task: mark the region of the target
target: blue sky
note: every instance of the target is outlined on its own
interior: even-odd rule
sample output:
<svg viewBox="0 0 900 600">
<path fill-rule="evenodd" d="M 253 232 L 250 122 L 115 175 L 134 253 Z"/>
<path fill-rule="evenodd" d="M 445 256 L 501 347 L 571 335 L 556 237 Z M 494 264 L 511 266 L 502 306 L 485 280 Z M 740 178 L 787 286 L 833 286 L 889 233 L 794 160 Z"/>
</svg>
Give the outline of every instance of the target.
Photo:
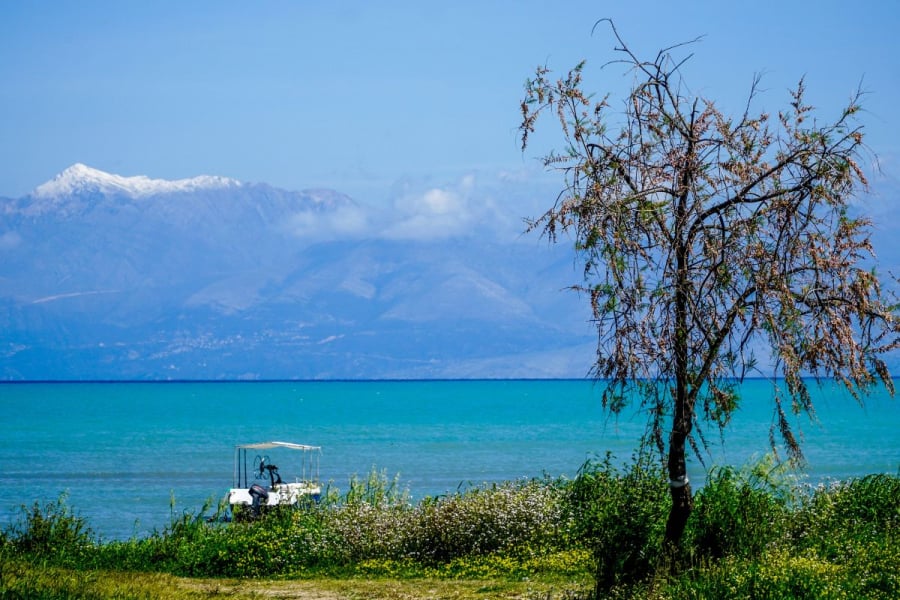
<svg viewBox="0 0 900 600">
<path fill-rule="evenodd" d="M 625 40 L 640 54 L 653 56 L 658 48 L 704 35 L 684 73 L 693 92 L 716 98 L 723 109 L 739 111 L 754 74 L 762 71 L 764 92 L 756 106 L 774 111 L 787 103 L 787 88 L 806 75 L 810 101 L 831 118 L 860 83 L 868 92 L 863 119 L 869 144 L 883 165 L 874 191 L 896 190 L 900 169 L 900 46 L 897 42 L 900 2 L 861 0 L 854 2 L 572 2 L 317 2 L 177 1 L 130 2 L 80 0 L 69 2 L 2 2 L 0 10 L 0 196 L 20 197 L 76 161 L 116 174 L 175 179 L 210 173 L 289 188 L 332 187 L 370 204 L 389 203 L 409 189 L 450 191 L 478 203 L 478 184 L 537 171 L 537 157 L 555 141 L 551 136 L 537 138 L 538 146 L 522 155 L 516 134 L 523 83 L 539 63 L 562 72 L 584 58 L 588 60 L 587 87 L 598 92 L 625 93 L 631 80 L 618 69 L 598 67 L 614 57 L 614 41 L 606 28 L 590 33 L 596 19 L 612 17 Z"/>
</svg>

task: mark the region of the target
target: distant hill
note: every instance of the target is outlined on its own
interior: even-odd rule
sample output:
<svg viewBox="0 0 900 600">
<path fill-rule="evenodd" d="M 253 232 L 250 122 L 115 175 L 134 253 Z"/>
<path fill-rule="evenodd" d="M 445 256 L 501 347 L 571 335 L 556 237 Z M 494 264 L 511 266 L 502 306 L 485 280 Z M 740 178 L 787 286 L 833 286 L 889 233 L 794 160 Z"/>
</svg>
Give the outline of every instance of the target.
<svg viewBox="0 0 900 600">
<path fill-rule="evenodd" d="M 363 210 L 351 198 L 333 190 L 288 191 L 265 185 L 207 176 L 175 181 L 113 175 L 76 164 L 22 198 L 0 200 L 0 379 L 147 379 L 584 377 L 593 356 L 594 339 L 584 300 L 560 290 L 577 278 L 568 250 L 529 239 L 454 236 L 436 240 L 340 234 L 342 224 L 352 222 Z"/>
</svg>

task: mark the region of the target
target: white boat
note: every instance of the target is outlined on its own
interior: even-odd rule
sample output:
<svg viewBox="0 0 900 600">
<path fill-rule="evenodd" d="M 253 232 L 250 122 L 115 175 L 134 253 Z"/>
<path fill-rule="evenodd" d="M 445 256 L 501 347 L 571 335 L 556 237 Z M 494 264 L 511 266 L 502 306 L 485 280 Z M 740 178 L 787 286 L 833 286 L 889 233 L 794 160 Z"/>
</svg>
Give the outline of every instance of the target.
<svg viewBox="0 0 900 600">
<path fill-rule="evenodd" d="M 297 505 L 302 500 L 318 502 L 321 492 L 319 477 L 319 465 L 320 447 L 280 441 L 235 445 L 233 487 L 229 490 L 227 498 L 235 518 L 243 515 L 241 507 L 249 507 L 251 517 L 258 516 L 262 507 L 281 505 Z M 279 467 L 273 457 L 294 469 L 285 473 L 293 475 L 294 481 L 284 481 Z M 295 460 L 282 460 L 291 458 Z"/>
</svg>

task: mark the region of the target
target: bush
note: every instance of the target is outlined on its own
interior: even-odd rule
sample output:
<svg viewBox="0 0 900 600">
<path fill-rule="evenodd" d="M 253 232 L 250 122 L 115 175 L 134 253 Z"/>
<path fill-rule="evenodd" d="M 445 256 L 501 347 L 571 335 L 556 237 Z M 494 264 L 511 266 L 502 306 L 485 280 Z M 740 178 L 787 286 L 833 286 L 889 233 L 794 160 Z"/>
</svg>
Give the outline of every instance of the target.
<svg viewBox="0 0 900 600">
<path fill-rule="evenodd" d="M 755 485 L 738 472 L 718 470 L 698 496 L 697 522 L 692 522 L 695 552 L 708 560 L 699 560 L 694 567 L 666 585 L 666 593 L 672 597 L 698 598 L 721 597 L 787 598 L 865 598 L 884 599 L 900 597 L 900 478 L 888 475 L 872 475 L 861 479 L 818 486 L 809 494 L 801 494 L 797 487 Z M 708 513 L 701 515 L 701 500 L 706 495 Z M 716 560 L 716 548 L 724 558 Z M 714 543 L 717 534 L 724 540 Z"/>
<path fill-rule="evenodd" d="M 309 570 L 334 573 L 352 572 L 357 564 L 403 566 L 412 562 L 424 566 L 444 564 L 459 560 L 466 566 L 468 558 L 507 555 L 521 561 L 564 549 L 569 532 L 559 485 L 551 481 L 523 481 L 469 489 L 452 495 L 426 499 L 414 506 L 409 502 L 408 495 L 382 474 L 374 473 L 364 480 L 353 478 L 345 495 L 330 487 L 321 503 L 298 509 L 288 508 L 266 512 L 258 521 L 211 525 L 197 516 L 186 514 L 174 519 L 166 529 L 147 538 L 108 544 L 100 551 L 102 565 L 125 565 L 138 570 L 154 569 L 187 576 L 230 576 L 234 577 L 294 574 Z"/>
<path fill-rule="evenodd" d="M 836 599 L 848 599 L 856 597 L 847 593 L 845 574 L 839 567 L 813 557 L 794 556 L 783 549 L 778 549 L 752 560 L 730 557 L 708 564 L 704 568 L 692 571 L 667 584 L 666 591 L 672 598 L 746 598 L 780 600 L 795 598 Z"/>
<path fill-rule="evenodd" d="M 352 489 L 342 501 L 333 502 L 320 513 L 320 528 L 330 547 L 332 559 L 347 564 L 357 561 L 376 559 L 400 561 L 410 559 L 430 564 L 449 561 L 466 556 L 485 556 L 499 552 L 530 556 L 561 548 L 568 531 L 558 486 L 555 482 L 531 480 L 474 488 L 451 495 L 426 498 L 415 505 L 410 504 L 406 496 L 367 492 L 361 495 Z"/>
<path fill-rule="evenodd" d="M 772 466 L 771 460 L 766 459 L 747 469 L 740 471 L 730 467 L 715 468 L 710 471 L 704 486 L 695 496 L 695 507 L 687 526 L 683 546 L 699 558 L 721 558 L 728 555 L 744 558 L 759 556 L 773 542 L 781 538 L 785 530 L 788 514 L 788 504 L 793 495 L 780 477 L 773 477 L 781 468 Z"/>
<path fill-rule="evenodd" d="M 569 488 L 568 503 L 574 523 L 574 534 L 577 540 L 591 551 L 594 557 L 598 590 L 608 590 L 617 585 L 635 582 L 652 575 L 660 555 L 669 505 L 668 488 L 660 466 L 649 457 L 639 458 L 623 473 L 612 465 L 612 457 L 608 454 L 603 461 L 590 461 L 583 466 Z"/>
<path fill-rule="evenodd" d="M 64 566 L 79 566 L 95 547 L 94 534 L 83 517 L 72 512 L 66 502 L 66 494 L 62 494 L 54 501 L 49 501 L 43 504 L 36 502 L 30 507 L 22 505 L 19 510 L 19 518 L 3 534 L 3 546 L 5 551 L 11 550 L 18 554 L 25 554 L 37 559 Z"/>
<path fill-rule="evenodd" d="M 31 562 L 39 569 L 57 565 L 79 570 L 154 571 L 178 575 L 243 577 L 316 575 L 415 578 L 554 578 L 583 581 L 593 573 L 602 597 L 691 598 L 731 597 L 900 598 L 900 476 L 879 475 L 818 487 L 803 495 L 766 461 L 745 469 L 714 468 L 698 495 L 683 543 L 692 559 L 679 574 L 657 568 L 669 505 L 668 487 L 660 466 L 641 460 L 618 470 L 609 457 L 585 464 L 574 481 L 529 480 L 479 487 L 411 504 L 394 482 L 375 472 L 366 480 L 353 479 L 346 494 L 329 487 L 322 502 L 299 508 L 279 507 L 255 521 L 228 524 L 189 513 L 173 514 L 169 526 L 142 539 L 99 543 L 83 519 L 72 513 L 62 496 L 56 501 L 22 508 L 20 520 L 0 535 L 0 581 L 18 565 Z"/>
<path fill-rule="evenodd" d="M 500 552 L 520 556 L 535 556 L 562 548 L 569 533 L 569 526 L 559 488 L 554 482 L 532 480 L 472 489 L 455 495 L 426 499 L 415 508 L 411 516 L 406 544 L 406 554 L 412 558 L 429 562 L 444 562 L 467 556 L 484 556 Z"/>
<path fill-rule="evenodd" d="M 837 559 L 844 555 L 854 540 L 865 540 L 880 536 L 887 532 L 898 532 L 900 524 L 900 477 L 883 474 L 877 474 L 854 480 L 818 486 L 799 511 L 794 521 L 793 537 L 800 547 L 811 549 Z"/>
</svg>

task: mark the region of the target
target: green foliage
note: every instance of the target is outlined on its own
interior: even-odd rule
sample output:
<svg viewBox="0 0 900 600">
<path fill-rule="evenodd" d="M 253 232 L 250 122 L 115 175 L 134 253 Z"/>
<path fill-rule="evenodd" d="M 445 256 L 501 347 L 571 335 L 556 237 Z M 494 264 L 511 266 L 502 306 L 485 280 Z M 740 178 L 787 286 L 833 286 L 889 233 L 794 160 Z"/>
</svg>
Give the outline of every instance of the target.
<svg viewBox="0 0 900 600">
<path fill-rule="evenodd" d="M 695 507 L 688 524 L 685 547 L 694 553 L 695 557 L 715 559 L 730 556 L 748 558 L 758 556 L 772 543 L 781 538 L 787 523 L 789 494 L 784 493 L 773 473 L 779 469 L 772 466 L 771 460 L 767 459 L 748 469 L 740 471 L 731 467 L 715 468 L 711 470 L 705 484 L 695 497 Z"/>
<path fill-rule="evenodd" d="M 811 550 L 834 560 L 846 560 L 859 540 L 866 541 L 877 540 L 889 535 L 896 537 L 900 536 L 900 476 L 880 474 L 849 481 L 818 486 L 798 511 L 793 526 L 792 532 L 796 545 L 805 550 Z"/>
<path fill-rule="evenodd" d="M 341 498 L 338 490 L 333 490 L 332 494 L 326 493 L 326 500 L 332 503 L 341 502 L 346 505 L 367 505 L 376 507 L 401 505 L 409 503 L 409 491 L 400 487 L 398 474 L 392 480 L 388 480 L 386 472 L 373 469 L 364 481 L 355 475 L 350 479 L 349 488 L 345 495 Z"/>
<path fill-rule="evenodd" d="M 78 565 L 90 554 L 94 547 L 94 535 L 84 518 L 72 512 L 66 502 L 66 494 L 62 494 L 54 501 L 36 502 L 30 507 L 24 505 L 20 506 L 18 519 L 3 535 L 2 551 L 27 555 L 41 561 L 46 561 L 62 565 Z"/>
<path fill-rule="evenodd" d="M 791 598 L 900 598 L 900 476 L 872 475 L 861 479 L 819 486 L 806 495 L 795 486 L 789 493 L 782 487 L 768 490 L 731 471 L 712 483 L 719 509 L 711 512 L 720 520 L 720 525 L 713 527 L 694 524 L 693 547 L 698 555 L 722 560 L 700 560 L 698 566 L 666 586 L 672 597 L 706 598 L 713 597 Z M 726 539 L 725 543 L 701 545 L 704 538 L 697 532 L 711 529 Z M 741 501 L 746 504 L 744 509 L 734 510 Z M 748 484 L 752 492 L 744 496 Z M 719 555 L 710 550 L 724 551 Z"/>
<path fill-rule="evenodd" d="M 639 581 L 652 573 L 660 554 L 668 509 L 668 489 L 660 467 L 648 458 L 640 458 L 622 473 L 612 463 L 612 457 L 608 454 L 603 461 L 587 462 L 569 488 L 568 500 L 574 523 L 574 535 L 577 541 L 590 549 L 594 555 L 598 588 L 608 590 L 618 584 Z"/>
<path fill-rule="evenodd" d="M 889 543 L 856 547 L 852 550 L 858 560 L 840 564 L 812 553 L 799 554 L 784 548 L 773 548 L 754 560 L 747 560 L 732 556 L 685 574 L 677 580 L 668 582 L 666 586 L 667 598 L 753 598 L 778 600 L 796 598 L 847 600 L 860 598 L 889 600 L 900 595 L 900 549 L 896 538 Z"/>
<path fill-rule="evenodd" d="M 325 542 L 319 550 L 329 556 L 328 562 L 350 563 L 369 559 L 412 560 L 430 564 L 444 562 L 470 555 L 484 556 L 499 552 L 527 556 L 539 555 L 557 548 L 562 544 L 566 530 L 562 501 L 553 481 L 526 481 L 476 488 L 450 495 L 426 499 L 415 505 L 410 504 L 405 495 L 368 494 L 364 502 L 352 489 L 342 502 L 332 502 L 326 510 L 318 512 L 318 526 Z"/>
<path fill-rule="evenodd" d="M 429 562 L 443 562 L 468 555 L 487 555 L 500 552 L 507 554 L 528 556 L 539 555 L 559 547 L 564 543 L 568 529 L 563 502 L 555 483 L 533 480 L 472 489 L 464 493 L 425 500 L 416 507 L 411 525 L 408 553 L 412 557 Z"/>
<path fill-rule="evenodd" d="M 443 563 L 425 564 L 412 560 L 368 559 L 356 564 L 352 572 L 354 576 L 401 579 L 406 578 L 473 579 L 498 579 L 521 580 L 536 578 L 565 581 L 586 579 L 591 570 L 593 561 L 589 552 L 582 549 L 574 549 L 528 558 L 518 557 L 501 554 L 479 555 L 459 557 Z"/>
<path fill-rule="evenodd" d="M 151 575 L 120 572 L 103 572 L 68 569 L 45 565 L 34 565 L 24 561 L 4 560 L 0 565 L 0 600 L 101 600 L 105 599 L 124 600 L 155 600 L 161 598 L 168 600 L 189 600 L 211 597 L 201 590 L 182 585 L 174 577 L 158 574 Z"/>
<path fill-rule="evenodd" d="M 831 598 L 854 598 L 843 589 L 846 583 L 838 567 L 812 557 L 794 556 L 782 551 L 776 551 L 752 562 L 733 557 L 711 564 L 691 577 L 684 577 L 668 585 L 671 597 L 686 598 L 748 598 L 769 599 L 812 598 L 820 599 Z"/>
<path fill-rule="evenodd" d="M 378 473 L 352 481 L 346 494 L 331 487 L 320 504 L 296 509 L 281 506 L 255 521 L 224 523 L 188 513 L 174 514 L 168 526 L 144 538 L 106 542 L 95 541 L 86 523 L 66 506 L 64 498 L 22 509 L 20 520 L 0 535 L 0 598 L 139 598 L 159 596 L 160 585 L 136 573 L 157 572 L 153 577 L 308 578 L 337 577 L 346 580 L 452 580 L 531 581 L 582 589 L 592 577 L 605 598 L 900 598 L 900 476 L 880 475 L 808 489 L 801 487 L 767 459 L 742 469 L 714 468 L 696 497 L 696 506 L 684 538 L 688 548 L 684 569 L 674 575 L 660 553 L 668 498 L 666 480 L 657 464 L 644 458 L 620 468 L 609 457 L 587 463 L 573 481 L 532 480 L 478 487 L 412 504 L 395 483 Z"/>
<path fill-rule="evenodd" d="M 449 564 L 459 560 L 458 570 L 467 571 L 468 560 L 513 560 L 521 564 L 563 550 L 570 534 L 562 482 L 546 480 L 522 481 L 475 488 L 445 496 L 428 498 L 413 506 L 405 492 L 381 473 L 373 473 L 367 479 L 352 478 L 346 494 L 330 487 L 321 503 L 298 508 L 280 507 L 268 511 L 255 521 L 220 523 L 221 506 L 212 519 L 203 518 L 210 505 L 196 514 L 174 514 L 168 526 L 145 537 L 90 546 L 89 551 L 69 561 L 82 567 L 144 571 L 151 570 L 187 576 L 244 577 L 299 575 L 310 573 L 352 573 L 357 565 L 371 561 L 445 568 Z M 34 538 L 48 538 L 46 521 L 75 523 L 63 502 L 43 508 L 35 506 L 26 522 L 7 536 L 9 544 L 36 558 L 53 548 L 65 548 L 64 544 L 34 544 Z"/>
</svg>

